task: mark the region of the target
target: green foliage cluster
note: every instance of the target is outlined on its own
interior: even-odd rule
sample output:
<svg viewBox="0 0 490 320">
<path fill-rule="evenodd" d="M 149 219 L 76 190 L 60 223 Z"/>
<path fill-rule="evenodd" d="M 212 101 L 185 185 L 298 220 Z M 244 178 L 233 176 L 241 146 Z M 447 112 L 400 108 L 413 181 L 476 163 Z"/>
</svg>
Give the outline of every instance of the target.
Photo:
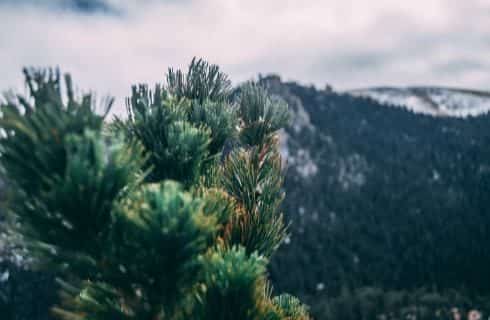
<svg viewBox="0 0 490 320">
<path fill-rule="evenodd" d="M 230 82 L 217 66 L 193 59 L 187 72 L 170 69 L 165 83 L 151 90 L 145 85 L 134 86 L 127 104 L 128 116 L 107 124 L 104 120 L 113 100 L 104 101 L 102 114 L 96 113 L 96 101 L 89 94 L 80 98 L 75 94 L 69 75 L 63 82 L 58 71 L 24 70 L 30 96 L 8 96 L 1 104 L 0 161 L 3 175 L 14 194 L 8 205 L 12 225 L 36 258 L 36 265 L 57 272 L 61 302 L 52 308 L 54 314 L 65 320 L 98 319 L 171 319 L 308 320 L 307 309 L 291 296 L 273 297 L 266 270 L 268 259 L 286 236 L 286 228 L 279 208 L 283 199 L 281 163 L 277 142 L 277 130 L 285 125 L 288 118 L 287 105 L 269 97 L 264 89 L 253 83 L 245 84 L 237 99 L 232 99 Z"/>
</svg>

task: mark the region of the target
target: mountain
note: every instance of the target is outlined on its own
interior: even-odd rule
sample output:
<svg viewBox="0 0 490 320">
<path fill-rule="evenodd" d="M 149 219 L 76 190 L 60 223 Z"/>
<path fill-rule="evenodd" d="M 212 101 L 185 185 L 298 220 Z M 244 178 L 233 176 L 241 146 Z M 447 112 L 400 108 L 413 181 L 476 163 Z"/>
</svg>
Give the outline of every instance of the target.
<svg viewBox="0 0 490 320">
<path fill-rule="evenodd" d="M 382 104 L 404 107 L 417 113 L 421 113 L 436 116 L 448 116 L 457 117 L 476 116 L 490 112 L 490 92 L 452 88 L 442 87 L 377 87 L 375 88 L 361 89 L 348 91 L 347 93 L 357 96 L 372 98 L 374 100 Z"/>
<path fill-rule="evenodd" d="M 305 86 L 292 82 L 284 82 L 276 75 L 259 80 L 271 91 L 287 101 L 293 114 L 292 124 L 282 133 L 282 150 L 286 158 L 286 171 L 284 212 L 291 223 L 290 236 L 273 259 L 271 274 L 277 289 L 299 295 L 309 303 L 317 319 L 373 319 L 392 308 L 385 305 L 386 301 L 397 301 L 397 310 L 406 310 L 413 301 L 428 301 L 429 308 L 445 306 L 475 307 L 477 296 L 490 295 L 490 214 L 490 115 L 486 113 L 473 117 L 452 117 L 434 116 L 428 112 L 419 113 L 355 94 Z M 485 97 L 468 91 L 449 92 L 453 114 L 469 109 L 467 104 L 456 105 L 458 95 L 468 92 L 470 97 Z M 359 310 L 365 307 L 377 311 L 369 317 Z M 426 300 L 421 298 L 423 290 L 430 290 Z M 343 312 L 333 312 L 341 307 Z"/>
<path fill-rule="evenodd" d="M 392 105 L 352 92 L 337 92 L 328 87 L 322 90 L 292 82 L 284 82 L 277 76 L 266 76 L 258 80 L 273 93 L 287 101 L 293 114 L 291 125 L 281 133 L 281 146 L 285 164 L 285 200 L 283 206 L 285 217 L 290 223 L 290 235 L 272 259 L 270 272 L 274 288 L 279 292 L 288 292 L 299 296 L 310 305 L 316 319 L 354 320 L 363 319 L 415 319 L 451 319 L 452 306 L 464 312 L 476 308 L 490 314 L 490 214 L 490 114 L 485 113 L 472 117 L 444 117 L 432 112 L 418 112 Z M 49 320 L 48 306 L 54 301 L 52 276 L 15 268 L 17 257 L 14 250 L 11 259 L 0 258 L 0 314 L 16 313 L 15 319 Z M 468 110 L 466 103 L 456 104 L 458 94 L 468 92 L 469 96 L 478 96 L 469 91 L 449 92 L 454 110 Z"/>
</svg>

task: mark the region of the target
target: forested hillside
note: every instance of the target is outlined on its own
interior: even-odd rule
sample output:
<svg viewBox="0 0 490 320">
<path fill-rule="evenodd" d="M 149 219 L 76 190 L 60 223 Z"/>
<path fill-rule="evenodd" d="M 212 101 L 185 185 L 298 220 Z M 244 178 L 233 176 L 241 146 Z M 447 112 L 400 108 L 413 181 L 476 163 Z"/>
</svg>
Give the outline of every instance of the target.
<svg viewBox="0 0 490 320">
<path fill-rule="evenodd" d="M 295 114 L 295 119 L 284 135 L 283 151 L 288 157 L 286 185 L 287 196 L 284 209 L 291 222 L 291 236 L 275 258 L 272 273 L 278 287 L 307 297 L 317 315 L 325 317 L 332 314 L 334 298 L 356 294 L 351 291 L 359 290 L 371 300 L 366 302 L 380 307 L 391 294 L 431 294 L 435 304 L 466 302 L 459 307 L 482 307 L 476 297 L 490 292 L 490 218 L 488 214 L 490 186 L 490 119 L 488 115 L 465 119 L 419 115 L 404 109 L 386 107 L 372 100 L 337 93 L 328 88 L 321 90 L 292 83 L 284 83 L 276 76 L 261 79 L 271 91 L 285 98 Z M 406 296 L 404 301 L 409 304 L 410 297 Z M 457 293 L 445 294 L 454 289 Z"/>
</svg>

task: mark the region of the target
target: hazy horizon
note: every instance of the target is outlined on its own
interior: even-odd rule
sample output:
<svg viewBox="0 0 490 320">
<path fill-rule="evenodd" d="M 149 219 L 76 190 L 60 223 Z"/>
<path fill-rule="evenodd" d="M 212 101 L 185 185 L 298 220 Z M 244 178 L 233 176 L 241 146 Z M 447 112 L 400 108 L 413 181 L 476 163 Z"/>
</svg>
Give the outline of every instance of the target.
<svg viewBox="0 0 490 320">
<path fill-rule="evenodd" d="M 245 2 L 225 0 L 195 1 L 149 0 L 141 1 L 91 0 L 50 0 L 46 1 L 24 0 L 0 0 L 0 18 L 6 27 L 0 30 L 0 68 L 3 72 L 0 81 L 0 91 L 21 86 L 21 67 L 26 66 L 59 66 L 63 72 L 71 72 L 80 89 L 96 91 L 101 96 L 108 94 L 116 96 L 119 102 L 129 93 L 131 84 L 143 82 L 151 84 L 162 80 L 168 66 L 185 67 L 193 56 L 203 57 L 212 63 L 219 64 L 235 83 L 253 78 L 260 74 L 278 73 L 283 79 L 324 87 L 328 83 L 337 89 L 352 89 L 361 87 L 380 86 L 435 85 L 485 90 L 489 88 L 490 44 L 488 31 L 490 27 L 490 3 L 478 0 L 467 1 L 433 0 L 400 3 L 387 0 L 365 1 L 310 1 L 307 6 L 303 1 L 262 1 L 253 0 Z"/>
</svg>

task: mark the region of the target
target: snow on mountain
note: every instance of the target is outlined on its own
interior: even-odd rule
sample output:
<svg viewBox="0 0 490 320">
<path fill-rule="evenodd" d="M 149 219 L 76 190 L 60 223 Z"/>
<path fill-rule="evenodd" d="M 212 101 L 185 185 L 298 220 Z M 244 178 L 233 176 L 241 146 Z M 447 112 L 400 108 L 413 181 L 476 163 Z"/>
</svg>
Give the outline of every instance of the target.
<svg viewBox="0 0 490 320">
<path fill-rule="evenodd" d="M 377 88 L 359 89 L 350 91 L 347 93 L 357 96 L 367 97 L 384 104 L 404 107 L 416 113 L 421 113 L 436 116 L 464 117 L 484 114 L 490 111 L 490 92 L 439 87 L 408 87 L 404 88 L 390 87 L 375 87 Z"/>
</svg>

